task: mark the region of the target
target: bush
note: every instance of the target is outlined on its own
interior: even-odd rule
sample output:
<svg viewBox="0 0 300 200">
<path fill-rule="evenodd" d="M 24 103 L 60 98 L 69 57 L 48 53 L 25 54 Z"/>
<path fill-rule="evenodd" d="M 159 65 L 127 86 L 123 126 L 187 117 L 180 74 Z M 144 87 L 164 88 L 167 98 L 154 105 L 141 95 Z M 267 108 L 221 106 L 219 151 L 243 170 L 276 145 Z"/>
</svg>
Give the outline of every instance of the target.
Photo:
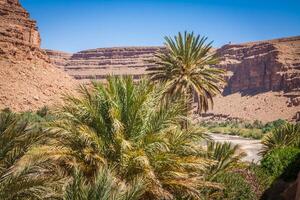
<svg viewBox="0 0 300 200">
<path fill-rule="evenodd" d="M 286 121 L 282 119 L 278 119 L 278 120 L 271 122 L 269 122 L 266 124 L 265 125 L 262 129 L 263 132 L 265 133 L 270 132 L 275 129 L 280 127 L 281 126 L 286 124 L 287 123 Z"/>
<path fill-rule="evenodd" d="M 218 175 L 215 179 L 216 182 L 221 183 L 224 187 L 224 189 L 219 193 L 215 192 L 212 192 L 208 199 L 221 200 L 227 199 L 238 200 L 252 200 L 256 199 L 256 195 L 255 194 L 253 190 L 252 192 L 251 186 L 246 182 L 244 177 L 240 174 L 231 172 L 226 172 L 228 173 L 223 173 Z"/>
<path fill-rule="evenodd" d="M 285 180 L 293 179 L 297 177 L 297 175 L 300 170 L 300 150 L 299 148 L 291 147 L 285 147 L 283 148 L 275 149 L 266 154 L 261 161 L 261 165 L 269 174 L 275 178 L 282 178 Z"/>
</svg>

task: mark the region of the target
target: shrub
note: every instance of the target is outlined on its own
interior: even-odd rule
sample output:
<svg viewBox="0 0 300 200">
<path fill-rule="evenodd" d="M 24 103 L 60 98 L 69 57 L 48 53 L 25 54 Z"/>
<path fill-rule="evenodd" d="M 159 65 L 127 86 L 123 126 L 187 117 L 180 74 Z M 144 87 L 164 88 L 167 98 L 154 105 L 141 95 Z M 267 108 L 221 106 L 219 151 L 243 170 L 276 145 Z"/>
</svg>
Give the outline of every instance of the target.
<svg viewBox="0 0 300 200">
<path fill-rule="evenodd" d="M 36 111 L 36 114 L 40 116 L 41 117 L 46 117 L 47 116 L 49 112 L 49 108 L 46 106 L 43 107 Z"/>
<path fill-rule="evenodd" d="M 262 129 L 262 130 L 264 133 L 271 132 L 271 131 L 284 125 L 288 123 L 286 121 L 282 119 L 278 119 L 278 120 L 271 122 L 269 122 L 266 124 L 265 125 Z"/>
<path fill-rule="evenodd" d="M 226 199 L 233 200 L 252 200 L 256 199 L 256 195 L 255 195 L 254 191 L 252 191 L 251 187 L 245 180 L 243 176 L 237 173 L 229 172 L 225 173 L 223 173 L 218 175 L 215 179 L 215 181 L 221 183 L 224 187 L 224 188 L 221 192 L 215 191 L 209 191 L 210 193 L 208 199 L 213 200 L 222 200 Z"/>
<path fill-rule="evenodd" d="M 291 147 L 284 147 L 286 148 L 281 148 L 275 149 L 266 154 L 261 161 L 261 165 L 269 174 L 275 178 L 282 177 L 284 180 L 293 179 L 298 176 L 297 175 L 300 170 L 300 150 L 299 148 Z"/>
<path fill-rule="evenodd" d="M 274 131 L 268 134 L 264 137 L 262 141 L 263 147 L 261 154 L 265 155 L 266 154 L 270 151 L 277 148 L 284 147 L 293 147 L 300 148 L 300 123 L 296 124 L 290 124 L 288 123 L 278 128 L 274 129 Z"/>
</svg>

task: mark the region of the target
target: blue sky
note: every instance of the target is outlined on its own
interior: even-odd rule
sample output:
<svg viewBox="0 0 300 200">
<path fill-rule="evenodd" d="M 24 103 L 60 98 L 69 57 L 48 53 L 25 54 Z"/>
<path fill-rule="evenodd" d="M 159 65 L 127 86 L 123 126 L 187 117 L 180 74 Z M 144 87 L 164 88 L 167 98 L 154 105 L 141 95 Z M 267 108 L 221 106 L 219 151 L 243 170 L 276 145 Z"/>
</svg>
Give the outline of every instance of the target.
<svg viewBox="0 0 300 200">
<path fill-rule="evenodd" d="M 290 36 L 300 35 L 300 0 L 182 0 L 19 0 L 22 4 L 30 13 L 32 18 L 37 20 L 42 39 L 42 47 L 70 52 L 75 52 L 86 49 L 102 47 L 129 46 L 155 46 L 162 45 L 164 36 L 174 35 L 179 31 L 193 31 L 198 34 L 203 35 L 214 41 L 214 46 L 219 47 L 229 42 L 236 43 Z"/>
</svg>

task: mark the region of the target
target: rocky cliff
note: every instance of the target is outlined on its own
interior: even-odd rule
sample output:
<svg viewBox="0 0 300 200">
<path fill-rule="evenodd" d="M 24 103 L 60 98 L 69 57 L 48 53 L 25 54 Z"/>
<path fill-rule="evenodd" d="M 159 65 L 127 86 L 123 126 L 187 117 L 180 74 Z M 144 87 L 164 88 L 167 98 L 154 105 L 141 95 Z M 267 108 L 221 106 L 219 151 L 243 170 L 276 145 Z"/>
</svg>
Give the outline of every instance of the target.
<svg viewBox="0 0 300 200">
<path fill-rule="evenodd" d="M 70 75 L 81 81 L 95 80 L 103 80 L 106 76 L 110 74 L 119 75 L 132 74 L 137 80 L 142 75 L 146 73 L 145 69 L 151 65 L 147 60 L 152 59 L 155 52 L 156 52 L 164 48 L 160 47 L 118 47 L 116 48 L 102 48 L 82 51 L 74 54 L 66 61 L 66 54 L 62 52 L 46 50 L 51 59 L 53 63 L 57 64 L 60 68 L 64 68 L 65 71 Z M 65 62 L 60 62 L 62 60 Z"/>
<path fill-rule="evenodd" d="M 246 43 L 242 44 L 229 44 L 215 50 L 220 57 L 220 63 L 217 67 L 227 70 L 227 84 L 223 92 L 223 96 L 215 98 L 215 108 L 207 113 L 207 117 L 220 118 L 239 118 L 251 120 L 271 121 L 280 118 L 292 120 L 300 120 L 300 36 L 266 41 Z M 107 74 L 132 74 L 136 79 L 147 72 L 144 72 L 149 65 L 147 60 L 152 59 L 155 52 L 164 49 L 161 47 L 122 47 L 118 48 L 104 48 L 82 51 L 71 55 L 60 52 L 47 51 L 52 61 L 61 67 L 70 75 L 82 81 L 87 81 L 92 79 L 103 80 Z"/>
<path fill-rule="evenodd" d="M 238 92 L 245 94 L 250 94 L 268 91 L 274 91 L 297 92 L 300 90 L 300 36 L 266 41 L 238 44 L 226 45 L 216 50 L 221 62 L 217 67 L 227 70 L 227 85 L 224 89 L 224 95 L 232 94 Z M 85 80 L 94 79 L 102 79 L 108 74 L 132 74 L 137 77 L 145 73 L 145 69 L 149 66 L 148 60 L 152 58 L 154 53 L 164 48 L 160 47 L 121 47 L 119 48 L 102 48 L 91 50 L 82 51 L 74 54 L 67 61 L 65 54 L 61 52 L 56 52 L 50 51 L 48 54 L 53 62 L 65 69 L 66 72 L 77 79 Z M 61 59 L 64 62 L 57 62 Z"/>
<path fill-rule="evenodd" d="M 20 4 L 18 0 L 0 0 L 0 85 L 0 109 L 8 107 L 14 110 L 21 111 L 32 109 L 36 109 L 44 105 L 48 105 L 58 101 L 61 93 L 70 92 L 76 84 L 74 80 L 62 71 L 50 64 L 50 60 L 47 54 L 40 47 L 41 39 L 35 21 L 29 18 L 29 14 Z"/>
<path fill-rule="evenodd" d="M 65 67 L 68 63 L 72 55 L 72 54 L 60 51 L 56 51 L 47 49 L 45 49 L 45 51 L 50 58 L 51 58 L 51 62 L 60 68 L 64 70 Z"/>
<path fill-rule="evenodd" d="M 49 62 L 48 56 L 39 48 L 41 40 L 35 21 L 29 18 L 29 14 L 20 4 L 18 0 L 0 0 L 0 55 L 1 60 L 19 60 L 17 61 L 26 60 L 41 59 Z"/>
<path fill-rule="evenodd" d="M 237 92 L 241 92 L 245 94 L 260 93 L 260 92 L 271 91 L 300 92 L 300 37 L 293 37 L 289 38 L 286 38 L 274 40 L 241 44 L 233 45 L 226 45 L 217 50 L 217 52 L 221 60 L 219 67 L 228 70 L 228 83 L 224 90 L 225 95 L 231 94 Z"/>
</svg>

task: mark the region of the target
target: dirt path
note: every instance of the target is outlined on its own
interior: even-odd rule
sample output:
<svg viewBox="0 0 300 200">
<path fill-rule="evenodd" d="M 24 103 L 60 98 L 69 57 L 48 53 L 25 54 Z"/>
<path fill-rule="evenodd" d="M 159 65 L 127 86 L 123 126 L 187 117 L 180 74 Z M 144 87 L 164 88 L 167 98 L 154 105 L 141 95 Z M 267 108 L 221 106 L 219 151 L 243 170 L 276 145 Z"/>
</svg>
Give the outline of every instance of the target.
<svg viewBox="0 0 300 200">
<path fill-rule="evenodd" d="M 258 154 L 261 149 L 262 149 L 262 145 L 260 142 L 260 140 L 248 139 L 237 136 L 228 135 L 222 134 L 217 134 L 211 133 L 209 134 L 213 140 L 220 142 L 230 142 L 234 144 L 238 144 L 239 145 L 241 150 L 245 152 L 248 155 L 241 160 L 251 162 L 255 162 L 259 161 L 261 158 Z"/>
</svg>

